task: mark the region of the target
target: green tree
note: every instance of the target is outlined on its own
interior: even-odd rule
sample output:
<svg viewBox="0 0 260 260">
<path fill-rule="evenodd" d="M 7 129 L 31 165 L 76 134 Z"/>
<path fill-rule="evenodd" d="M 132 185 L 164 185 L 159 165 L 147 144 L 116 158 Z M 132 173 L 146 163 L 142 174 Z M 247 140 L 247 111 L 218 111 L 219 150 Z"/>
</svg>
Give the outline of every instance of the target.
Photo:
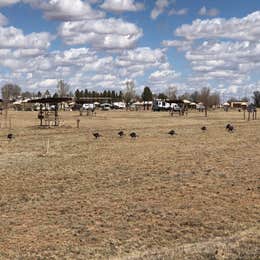
<svg viewBox="0 0 260 260">
<path fill-rule="evenodd" d="M 50 90 L 46 90 L 43 96 L 46 98 L 49 97 L 51 97 L 51 95 L 49 91 Z"/>
<path fill-rule="evenodd" d="M 55 92 L 53 96 L 53 98 L 58 98 L 59 97 L 58 93 Z"/>
<path fill-rule="evenodd" d="M 84 97 L 88 97 L 89 95 L 89 93 L 87 89 L 85 89 L 84 93 Z"/>
<path fill-rule="evenodd" d="M 167 99 L 167 95 L 166 95 L 163 93 L 159 93 L 158 95 L 158 99 L 164 100 Z"/>
<path fill-rule="evenodd" d="M 153 95 L 149 87 L 146 86 L 143 91 L 142 96 L 142 100 L 145 101 L 152 101 L 153 99 Z"/>
<path fill-rule="evenodd" d="M 260 107 L 260 91 L 254 91 L 253 94 L 253 98 L 255 106 Z"/>
</svg>

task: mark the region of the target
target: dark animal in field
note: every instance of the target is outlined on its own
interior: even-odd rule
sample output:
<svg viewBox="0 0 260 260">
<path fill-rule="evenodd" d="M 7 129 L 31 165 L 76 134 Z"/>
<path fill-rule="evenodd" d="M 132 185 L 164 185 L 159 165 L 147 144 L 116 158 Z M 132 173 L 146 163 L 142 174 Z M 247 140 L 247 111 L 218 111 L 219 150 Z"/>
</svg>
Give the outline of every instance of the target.
<svg viewBox="0 0 260 260">
<path fill-rule="evenodd" d="M 101 137 L 101 136 L 98 132 L 94 132 L 96 133 L 93 133 L 93 136 L 97 139 Z"/>
<path fill-rule="evenodd" d="M 204 133 L 207 129 L 207 127 L 206 126 L 202 126 L 201 129 Z"/>
<path fill-rule="evenodd" d="M 176 134 L 175 130 L 171 130 L 167 133 L 172 136 L 175 135 L 176 135 Z"/>
<path fill-rule="evenodd" d="M 226 126 L 226 130 L 229 132 L 233 132 L 234 130 L 234 126 L 231 124 L 227 124 Z"/>
<path fill-rule="evenodd" d="M 122 137 L 125 135 L 123 131 L 119 131 L 118 134 L 121 138 Z"/>
<path fill-rule="evenodd" d="M 7 135 L 7 138 L 10 142 L 13 138 L 14 140 L 14 135 L 10 133 Z"/>
<path fill-rule="evenodd" d="M 137 138 L 138 136 L 135 132 L 131 132 L 130 135 L 131 138 Z"/>
</svg>

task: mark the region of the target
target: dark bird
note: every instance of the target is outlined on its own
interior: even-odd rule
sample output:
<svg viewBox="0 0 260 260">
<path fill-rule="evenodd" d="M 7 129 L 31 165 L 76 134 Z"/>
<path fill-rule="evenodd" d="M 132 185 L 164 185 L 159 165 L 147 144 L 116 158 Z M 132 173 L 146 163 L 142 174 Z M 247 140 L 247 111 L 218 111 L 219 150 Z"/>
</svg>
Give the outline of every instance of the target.
<svg viewBox="0 0 260 260">
<path fill-rule="evenodd" d="M 175 135 L 176 135 L 176 134 L 175 130 L 171 130 L 167 133 L 172 136 Z"/>
<path fill-rule="evenodd" d="M 202 131 L 206 131 L 207 129 L 207 127 L 206 126 L 202 126 L 201 129 Z"/>
<path fill-rule="evenodd" d="M 226 126 L 226 130 L 229 132 L 233 132 L 234 130 L 234 126 L 231 124 L 227 124 Z"/>
<path fill-rule="evenodd" d="M 122 137 L 125 135 L 123 131 L 119 131 L 118 134 L 121 138 Z"/>
<path fill-rule="evenodd" d="M 93 136 L 97 139 L 102 136 L 97 132 L 96 132 L 92 134 L 94 135 Z"/>
<path fill-rule="evenodd" d="M 13 138 L 14 140 L 14 135 L 10 133 L 7 135 L 7 138 L 10 142 Z"/>
<path fill-rule="evenodd" d="M 131 132 L 130 135 L 131 138 L 137 138 L 138 136 L 135 132 Z"/>
</svg>

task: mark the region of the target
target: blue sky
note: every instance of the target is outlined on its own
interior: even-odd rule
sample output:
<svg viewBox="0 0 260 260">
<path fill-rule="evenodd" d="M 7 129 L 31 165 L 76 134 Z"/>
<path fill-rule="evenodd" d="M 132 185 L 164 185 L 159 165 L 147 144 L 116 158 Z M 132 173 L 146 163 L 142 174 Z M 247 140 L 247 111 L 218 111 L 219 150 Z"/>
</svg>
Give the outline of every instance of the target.
<svg viewBox="0 0 260 260">
<path fill-rule="evenodd" d="M 0 0 L 0 84 L 3 85 L 8 82 L 19 84 L 23 90 L 36 91 L 55 90 L 58 79 L 63 79 L 70 84 L 71 90 L 88 88 L 93 90 L 110 89 L 123 89 L 127 80 L 134 80 L 138 92 L 148 85 L 155 93 L 164 92 L 170 87 L 176 87 L 179 93 L 194 91 L 206 86 L 220 92 L 225 97 L 251 95 L 252 91 L 260 89 L 260 77 L 258 72 L 260 67 L 260 1 L 256 0 L 217 0 L 95 0 Z"/>
</svg>

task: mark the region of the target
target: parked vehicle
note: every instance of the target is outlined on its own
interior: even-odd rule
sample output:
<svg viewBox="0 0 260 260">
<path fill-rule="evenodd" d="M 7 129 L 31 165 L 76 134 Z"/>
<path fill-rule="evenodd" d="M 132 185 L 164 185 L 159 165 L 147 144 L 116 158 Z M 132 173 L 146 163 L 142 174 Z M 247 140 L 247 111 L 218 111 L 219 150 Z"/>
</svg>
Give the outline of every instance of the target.
<svg viewBox="0 0 260 260">
<path fill-rule="evenodd" d="M 181 111 L 181 107 L 176 103 L 171 103 L 170 106 L 171 106 L 171 110 L 174 111 L 178 112 Z"/>
<path fill-rule="evenodd" d="M 114 102 L 113 104 L 113 108 L 116 109 L 125 109 L 126 108 L 126 104 L 123 102 Z"/>
<path fill-rule="evenodd" d="M 95 105 L 92 103 L 88 104 L 83 104 L 82 106 L 83 110 L 91 110 L 95 109 Z"/>
<path fill-rule="evenodd" d="M 154 100 L 153 102 L 152 109 L 154 111 L 166 111 L 171 109 L 171 106 L 169 102 L 168 104 L 168 102 L 157 99 L 158 100 Z"/>
<path fill-rule="evenodd" d="M 107 111 L 111 109 L 112 107 L 112 105 L 108 103 L 104 103 L 100 105 L 101 109 Z"/>
<path fill-rule="evenodd" d="M 197 107 L 195 108 L 201 112 L 203 112 L 205 110 L 205 106 L 202 104 L 198 104 L 195 106 Z"/>
</svg>

